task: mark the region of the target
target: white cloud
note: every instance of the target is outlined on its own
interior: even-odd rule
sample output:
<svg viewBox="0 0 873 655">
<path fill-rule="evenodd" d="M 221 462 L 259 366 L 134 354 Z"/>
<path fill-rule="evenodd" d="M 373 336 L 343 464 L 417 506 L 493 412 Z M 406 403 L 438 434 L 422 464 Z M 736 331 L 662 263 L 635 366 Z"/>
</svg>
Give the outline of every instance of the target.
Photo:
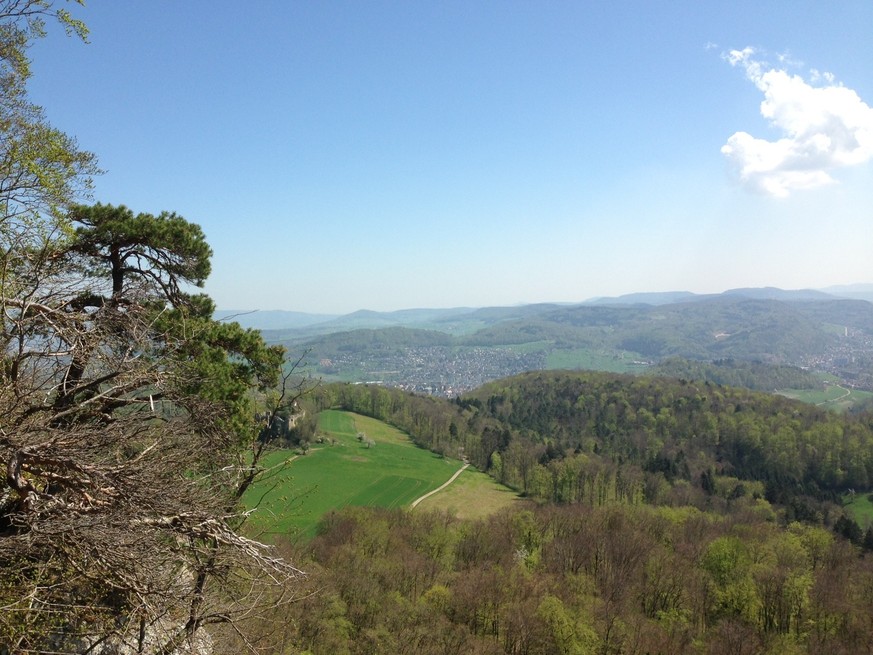
<svg viewBox="0 0 873 655">
<path fill-rule="evenodd" d="M 756 59 L 753 48 L 730 51 L 724 58 L 730 65 L 743 67 L 747 76 L 765 96 L 760 108 L 761 113 L 783 136 L 774 141 L 754 137 L 746 132 L 736 132 L 720 150 L 735 167 L 743 185 L 752 190 L 776 197 L 784 197 L 796 190 L 813 188 L 835 183 L 831 173 L 834 169 L 861 164 L 873 159 L 873 111 L 854 91 L 836 83 L 830 73 L 814 70 L 810 71 L 810 82 Z"/>
</svg>

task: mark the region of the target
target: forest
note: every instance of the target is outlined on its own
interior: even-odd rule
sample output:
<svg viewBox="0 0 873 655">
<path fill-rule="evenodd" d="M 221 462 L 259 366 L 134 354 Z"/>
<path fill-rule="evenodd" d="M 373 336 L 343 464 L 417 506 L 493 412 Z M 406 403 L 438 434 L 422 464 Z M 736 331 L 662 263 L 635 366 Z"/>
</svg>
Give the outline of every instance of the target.
<svg viewBox="0 0 873 655">
<path fill-rule="evenodd" d="M 861 493 L 868 481 L 873 416 L 842 416 L 778 396 L 695 381 L 586 372 L 537 372 L 495 382 L 451 402 L 367 385 L 325 385 L 305 400 L 311 408 L 340 407 L 402 426 L 422 446 L 448 454 L 463 453 L 473 464 L 529 498 L 527 509 L 502 512 L 480 521 L 458 521 L 450 513 L 348 508 L 329 514 L 311 543 L 284 542 L 283 548 L 308 569 L 321 592 L 290 608 L 291 623 L 273 643 L 288 653 L 651 653 L 858 653 L 872 646 L 873 528 L 865 530 L 841 508 L 843 493 Z M 274 630 L 279 617 L 264 622 Z"/>
<path fill-rule="evenodd" d="M 870 488 L 873 474 L 873 422 L 869 413 L 845 416 L 772 394 L 678 378 L 635 376 L 586 371 L 539 371 L 497 381 L 450 401 L 367 385 L 324 385 L 311 398 L 318 408 L 335 406 L 378 418 L 407 431 L 423 447 L 455 456 L 461 451 L 475 466 L 531 497 L 554 502 L 594 502 L 606 492 L 594 493 L 595 481 L 608 486 L 608 498 L 660 504 L 672 495 L 706 493 L 700 480 L 734 478 L 738 490 L 758 485 L 767 501 L 783 504 L 807 518 L 819 503 L 832 503 L 848 490 Z"/>
<path fill-rule="evenodd" d="M 461 524 L 445 514 L 347 508 L 326 518 L 320 535 L 304 548 L 289 549 L 306 566 L 319 590 L 281 615 L 291 623 L 273 645 L 277 652 L 325 654 L 330 653 L 515 654 L 704 653 L 719 655 L 868 652 L 873 641 L 873 559 L 860 556 L 856 547 L 824 528 L 795 521 L 783 526 L 752 506 L 725 514 L 686 507 L 548 505 Z M 276 637 L 275 624 L 265 619 L 263 638 Z"/>
</svg>

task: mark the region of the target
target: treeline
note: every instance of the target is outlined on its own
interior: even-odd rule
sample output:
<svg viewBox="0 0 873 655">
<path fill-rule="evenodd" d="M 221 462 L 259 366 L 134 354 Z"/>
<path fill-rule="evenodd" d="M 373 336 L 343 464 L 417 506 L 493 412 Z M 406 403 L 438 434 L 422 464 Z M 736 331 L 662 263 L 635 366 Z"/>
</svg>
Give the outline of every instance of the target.
<svg viewBox="0 0 873 655">
<path fill-rule="evenodd" d="M 704 505 L 718 499 L 758 494 L 788 507 L 789 516 L 820 521 L 827 509 L 819 503 L 834 500 L 848 489 L 868 489 L 873 481 L 873 420 L 869 413 L 848 418 L 778 396 L 703 382 L 591 372 L 531 372 L 489 384 L 452 402 L 369 385 L 327 385 L 318 391 L 317 408 L 336 406 L 386 421 L 408 432 L 419 445 L 450 456 L 462 456 L 500 481 L 534 497 L 555 502 L 580 502 L 598 506 L 607 502 Z"/>
<path fill-rule="evenodd" d="M 619 464 L 634 463 L 646 470 L 663 472 L 666 478 L 696 479 L 706 470 L 764 483 L 771 498 L 798 493 L 820 496 L 869 487 L 873 476 L 873 434 L 871 416 L 845 417 L 775 395 L 722 386 L 679 380 L 594 373 L 537 372 L 487 384 L 461 401 L 478 406 L 487 416 L 497 418 L 514 430 L 552 449 L 546 452 L 598 454 Z"/>
<path fill-rule="evenodd" d="M 769 391 L 780 389 L 807 389 L 822 388 L 822 381 L 809 371 L 793 366 L 766 364 L 761 362 L 730 359 L 721 359 L 712 361 L 690 360 L 676 357 L 672 357 L 659 362 L 650 372 L 657 375 L 679 379 L 708 381 L 715 384 L 747 388 L 752 390 Z"/>
<path fill-rule="evenodd" d="M 434 330 L 398 327 L 362 328 L 328 334 L 305 341 L 305 347 L 321 360 L 340 358 L 344 356 L 352 355 L 369 360 L 380 361 L 395 354 L 400 350 L 416 347 L 446 347 L 454 345 L 455 341 L 451 335 Z M 281 342 L 289 347 L 299 347 L 299 340 L 294 339 Z"/>
<path fill-rule="evenodd" d="M 422 447 L 447 456 L 458 457 L 474 433 L 469 426 L 472 416 L 464 414 L 458 407 L 447 400 L 430 396 L 417 395 L 400 390 L 376 385 L 337 383 L 319 387 L 313 391 L 308 399 L 316 412 L 332 407 L 336 407 L 381 420 L 407 432 L 416 444 Z"/>
<path fill-rule="evenodd" d="M 284 624 L 263 623 L 264 636 L 283 640 L 281 652 L 326 655 L 386 653 L 424 655 L 670 654 L 691 652 L 712 655 L 778 654 L 845 655 L 869 651 L 873 638 L 873 559 L 823 528 L 796 523 L 781 528 L 750 506 L 722 515 L 693 509 L 615 506 L 596 508 L 576 504 L 506 512 L 478 522 L 459 522 L 444 514 L 348 508 L 326 517 L 318 537 L 295 557 L 310 573 L 310 584 L 320 590 L 273 617 Z"/>
</svg>

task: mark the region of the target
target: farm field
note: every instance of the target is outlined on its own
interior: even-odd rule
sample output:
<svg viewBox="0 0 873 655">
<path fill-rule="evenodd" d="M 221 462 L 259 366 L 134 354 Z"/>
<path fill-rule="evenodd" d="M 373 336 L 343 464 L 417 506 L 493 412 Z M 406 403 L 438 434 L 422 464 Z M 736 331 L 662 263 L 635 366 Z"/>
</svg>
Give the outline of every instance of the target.
<svg viewBox="0 0 873 655">
<path fill-rule="evenodd" d="M 401 507 L 410 505 L 412 501 L 446 482 L 463 464 L 458 460 L 444 458 L 414 445 L 408 435 L 380 421 L 348 412 L 329 410 L 319 414 L 319 432 L 325 435 L 325 444 L 314 444 L 307 455 L 294 457 L 293 451 L 279 451 L 269 454 L 264 465 L 277 467 L 277 472 L 252 487 L 242 499 L 247 508 L 257 508 L 250 520 L 250 530 L 266 539 L 279 535 L 287 536 L 292 539 L 308 539 L 314 536 L 319 521 L 327 511 L 349 505 L 358 506 Z M 474 487 L 464 502 L 471 505 L 477 502 Z M 427 500 L 432 501 L 450 490 L 452 486 Z M 356 438 L 360 431 L 367 436 L 363 442 Z M 375 443 L 368 448 L 366 439 Z M 486 480 L 491 480 L 483 474 L 477 474 Z"/>
</svg>

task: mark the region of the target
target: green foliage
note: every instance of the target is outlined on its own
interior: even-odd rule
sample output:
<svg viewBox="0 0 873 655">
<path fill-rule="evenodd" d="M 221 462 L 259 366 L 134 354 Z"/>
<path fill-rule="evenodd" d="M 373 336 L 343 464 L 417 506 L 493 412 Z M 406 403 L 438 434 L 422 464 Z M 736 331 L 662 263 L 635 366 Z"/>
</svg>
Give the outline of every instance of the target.
<svg viewBox="0 0 873 655">
<path fill-rule="evenodd" d="M 211 311 L 205 313 L 202 307 L 182 306 L 178 309 L 159 311 L 154 324 L 166 346 L 165 356 L 175 364 L 177 373 L 173 378 L 171 395 L 215 403 L 221 410 L 213 416 L 230 432 L 248 436 L 256 409 L 252 390 L 264 392 L 278 384 L 284 357 L 284 349 L 279 346 L 267 346 L 257 331 L 242 328 L 236 323 L 215 322 L 211 318 Z M 198 304 L 203 305 L 206 297 L 197 297 Z"/>
<path fill-rule="evenodd" d="M 746 644 L 760 652 L 818 653 L 825 642 L 833 652 L 860 652 L 869 634 L 867 586 L 873 582 L 873 560 L 857 558 L 867 536 L 847 517 L 836 518 L 837 538 L 827 526 L 779 522 L 794 515 L 818 522 L 834 521 L 833 507 L 825 502 L 850 480 L 867 480 L 871 439 L 870 417 L 848 418 L 774 396 L 705 383 L 598 373 L 540 372 L 497 381 L 452 402 L 365 385 L 329 385 L 319 391 L 318 404 L 355 409 L 406 428 L 420 444 L 437 449 L 458 449 L 495 475 L 549 504 L 476 521 L 456 522 L 443 515 L 356 510 L 327 514 L 309 550 L 344 602 L 349 637 L 340 645 L 351 653 L 402 648 L 396 630 L 417 636 L 422 653 L 442 635 L 451 635 L 454 652 L 691 652 L 702 647 L 718 653 L 721 644 Z M 359 431 L 376 432 L 336 411 L 324 416 L 351 441 Z M 655 509 L 641 504 L 643 498 L 676 505 Z M 786 505 L 779 512 L 763 496 Z"/>
<path fill-rule="evenodd" d="M 538 616 L 548 625 L 557 648 L 556 653 L 563 655 L 593 655 L 598 652 L 599 639 L 596 633 L 592 628 L 573 616 L 566 608 L 560 599 L 555 596 L 546 595 L 540 603 L 537 609 Z"/>
<path fill-rule="evenodd" d="M 158 216 L 142 213 L 136 215 L 124 206 L 98 204 L 91 206 L 80 205 L 72 208 L 68 218 L 77 227 L 73 250 L 86 258 L 92 275 L 102 275 L 113 281 L 113 295 L 124 292 L 122 285 L 141 277 L 149 284 L 160 288 L 163 296 L 176 306 L 182 299 L 181 285 L 186 283 L 201 287 L 210 272 L 211 251 L 200 227 L 171 212 L 164 212 Z"/>
<path fill-rule="evenodd" d="M 212 320 L 213 304 L 206 296 L 186 294 L 184 286 L 201 284 L 209 269 L 210 250 L 199 228 L 176 215 L 135 216 L 127 209 L 99 205 L 73 208 L 69 221 L 80 226 L 76 232 L 43 232 L 39 249 L 25 239 L 3 254 L 1 285 L 3 364 L 0 368 L 0 460 L 8 473 L 0 490 L 0 568 L 12 574 L 0 576 L 0 585 L 27 602 L 3 605 L 14 610 L 15 651 L 41 650 L 57 641 L 56 651 L 82 650 L 105 640 L 113 644 L 147 632 L 169 615 L 192 617 L 163 627 L 156 651 L 169 652 L 194 639 L 203 621 L 199 608 L 218 601 L 233 618 L 250 602 L 237 594 L 228 571 L 240 572 L 262 590 L 298 574 L 280 560 L 265 555 L 266 547 L 235 534 L 237 498 L 257 473 L 257 455 L 246 465 L 242 447 L 252 447 L 261 427 L 255 423 L 253 395 L 279 383 L 283 360 L 282 347 L 268 347 L 257 332 Z M 192 583 L 179 585 L 180 570 Z"/>
<path fill-rule="evenodd" d="M 873 560 L 846 549 L 843 541 L 822 542 L 824 559 L 811 560 L 798 525 L 786 529 L 754 517 L 743 521 L 698 511 L 631 507 L 591 508 L 575 505 L 536 507 L 519 519 L 510 511 L 477 522 L 459 522 L 442 515 L 350 507 L 328 516 L 306 550 L 323 592 L 306 605 L 289 607 L 291 626 L 287 638 L 319 653 L 413 652 L 428 655 L 449 652 L 480 653 L 656 653 L 725 652 L 721 646 L 737 647 L 726 652 L 801 653 L 863 652 L 872 633 L 868 613 Z M 533 569 L 519 553 L 533 544 L 543 557 Z"/>
<path fill-rule="evenodd" d="M 327 514 L 308 551 L 327 575 L 325 585 L 343 601 L 344 638 L 324 627 L 336 653 L 402 648 L 397 630 L 420 639 L 416 652 L 445 652 L 435 645 L 450 637 L 453 652 L 614 652 L 721 652 L 731 644 L 766 653 L 862 652 L 869 637 L 869 585 L 873 583 L 873 560 L 857 555 L 873 538 L 847 517 L 836 517 L 827 501 L 849 482 L 869 480 L 871 424 L 869 417 L 843 417 L 775 396 L 701 382 L 595 373 L 537 372 L 499 381 L 451 402 L 365 385 L 329 385 L 319 391 L 318 404 L 354 409 L 407 428 L 419 444 L 441 450 L 461 450 L 484 469 L 551 505 L 458 523 L 443 515 L 355 510 Z M 324 414 L 349 439 L 364 428 L 339 412 Z M 655 509 L 641 504 L 643 498 L 673 505 Z M 795 517 L 821 524 L 781 523 Z M 298 622 L 318 623 L 312 611 Z M 319 652 L 316 637 L 309 649 Z"/>
<path fill-rule="evenodd" d="M 45 36 L 45 18 L 55 18 L 71 32 L 84 39 L 88 30 L 66 10 L 53 10 L 50 0 L 7 0 L 0 12 L 0 151 L 0 234 L 3 238 L 3 250 L 8 251 L 10 242 L 21 246 L 35 237 L 31 230 L 39 230 L 39 223 L 48 218 L 55 222 L 60 221 L 63 213 L 76 198 L 90 189 L 92 175 L 98 172 L 94 155 L 79 149 L 75 140 L 48 124 L 42 109 L 27 100 L 26 84 L 31 75 L 30 64 L 26 51 L 32 41 Z M 49 225 L 49 233 L 56 226 Z"/>
<path fill-rule="evenodd" d="M 873 424 L 862 416 L 840 416 L 774 395 L 674 379 L 587 372 L 534 372 L 491 383 L 453 402 L 367 385 L 328 385 L 319 391 L 319 407 L 337 406 L 381 419 L 408 432 L 420 446 L 445 454 L 463 453 L 475 466 L 516 489 L 537 498 L 560 502 L 608 503 L 673 502 L 704 503 L 703 491 L 722 506 L 771 513 L 767 500 L 786 506 L 790 518 L 821 521 L 828 510 L 815 504 L 833 501 L 844 488 L 866 488 L 873 476 Z"/>
<path fill-rule="evenodd" d="M 820 378 L 809 371 L 793 366 L 780 366 L 759 362 L 730 359 L 723 359 L 710 362 L 672 357 L 662 361 L 650 371 L 653 374 L 680 379 L 708 382 L 721 385 L 739 387 L 763 391 L 772 391 L 776 389 L 820 389 L 822 385 Z"/>
<path fill-rule="evenodd" d="M 722 537 L 711 542 L 702 556 L 701 565 L 704 570 L 709 573 L 716 585 L 720 587 L 725 587 L 748 573 L 752 560 L 745 544 L 739 539 L 735 537 Z"/>
<path fill-rule="evenodd" d="M 621 376 L 602 373 L 537 372 L 485 385 L 463 400 L 481 408 L 481 426 L 496 420 L 510 430 L 513 439 L 522 439 L 537 448 L 553 442 L 553 451 L 566 460 L 568 452 L 585 453 L 589 461 L 607 460 L 613 468 L 631 465 L 652 473 L 663 473 L 668 481 L 679 478 L 699 480 L 699 473 L 718 463 L 714 473 L 728 472 L 736 479 L 763 482 L 768 499 L 784 501 L 799 492 L 814 495 L 833 494 L 849 487 L 866 488 L 873 472 L 870 450 L 873 440 L 870 423 L 862 419 L 842 417 L 772 395 L 738 389 L 659 378 Z M 736 498 L 755 495 L 753 484 L 740 489 L 734 484 Z M 502 448 L 489 446 L 489 453 Z M 483 430 L 480 446 L 485 443 Z"/>
</svg>

